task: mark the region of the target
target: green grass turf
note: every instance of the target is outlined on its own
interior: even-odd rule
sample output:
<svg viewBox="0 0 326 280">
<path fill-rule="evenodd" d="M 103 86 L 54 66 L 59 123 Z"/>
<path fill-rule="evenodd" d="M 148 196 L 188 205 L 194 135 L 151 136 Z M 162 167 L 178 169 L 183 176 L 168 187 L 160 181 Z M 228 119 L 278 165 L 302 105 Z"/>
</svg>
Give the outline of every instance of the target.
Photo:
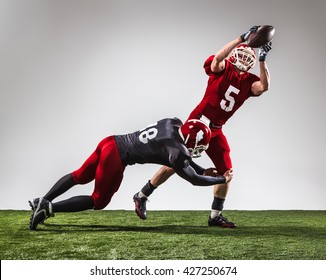
<svg viewBox="0 0 326 280">
<path fill-rule="evenodd" d="M 55 217 L 48 219 L 44 225 L 39 225 L 36 231 L 28 230 L 30 211 L 0 210 L 0 252 L 1 260 L 65 260 L 69 259 L 82 260 L 107 260 L 111 259 L 128 260 L 222 260 L 319 260 L 326 260 L 326 211 L 224 211 L 224 215 L 237 223 L 238 228 L 233 229 L 207 227 L 208 211 L 150 211 L 148 219 L 144 221 L 139 219 L 133 211 L 90 211 L 75 213 L 57 213 Z"/>
</svg>

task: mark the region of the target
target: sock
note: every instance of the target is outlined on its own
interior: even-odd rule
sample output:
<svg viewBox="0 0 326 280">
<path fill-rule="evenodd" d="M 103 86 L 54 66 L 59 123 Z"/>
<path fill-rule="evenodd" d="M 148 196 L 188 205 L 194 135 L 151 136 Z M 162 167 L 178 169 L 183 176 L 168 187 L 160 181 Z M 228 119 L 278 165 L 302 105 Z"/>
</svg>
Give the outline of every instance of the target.
<svg viewBox="0 0 326 280">
<path fill-rule="evenodd" d="M 218 217 L 221 213 L 223 209 L 224 205 L 224 203 L 225 199 L 214 197 L 214 198 L 211 208 L 211 218 L 214 218 Z"/>
<path fill-rule="evenodd" d="M 53 212 L 75 212 L 87 210 L 92 209 L 94 209 L 94 202 L 92 196 L 76 196 L 69 199 L 58 202 L 52 204 Z"/>
<path fill-rule="evenodd" d="M 146 184 L 141 190 L 138 194 L 138 197 L 142 198 L 143 197 L 147 197 L 151 195 L 156 188 L 150 183 L 150 182 L 149 180 Z"/>
<path fill-rule="evenodd" d="M 222 211 L 218 210 L 213 210 L 212 208 L 210 216 L 212 219 L 219 217 Z"/>
<path fill-rule="evenodd" d="M 44 197 L 46 199 L 50 201 L 51 201 L 54 199 L 67 191 L 76 184 L 71 173 L 69 174 L 68 174 L 59 179 L 55 184 Z"/>
<path fill-rule="evenodd" d="M 141 190 L 138 194 L 138 197 L 141 198 L 147 198 L 147 197 Z"/>
</svg>

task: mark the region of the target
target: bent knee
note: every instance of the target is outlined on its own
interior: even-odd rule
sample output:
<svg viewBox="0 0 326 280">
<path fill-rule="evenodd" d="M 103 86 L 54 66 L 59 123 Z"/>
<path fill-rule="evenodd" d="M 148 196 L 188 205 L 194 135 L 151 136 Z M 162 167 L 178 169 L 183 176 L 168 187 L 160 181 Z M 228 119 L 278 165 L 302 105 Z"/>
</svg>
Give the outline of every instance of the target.
<svg viewBox="0 0 326 280">
<path fill-rule="evenodd" d="M 109 203 L 111 199 L 111 197 L 109 198 L 104 199 L 100 197 L 96 196 L 98 195 L 93 194 L 92 196 L 94 203 L 94 210 L 101 210 L 105 208 Z"/>
<path fill-rule="evenodd" d="M 94 202 L 94 210 L 101 210 L 105 208 L 109 203 L 109 201 L 97 200 L 95 201 Z"/>
</svg>

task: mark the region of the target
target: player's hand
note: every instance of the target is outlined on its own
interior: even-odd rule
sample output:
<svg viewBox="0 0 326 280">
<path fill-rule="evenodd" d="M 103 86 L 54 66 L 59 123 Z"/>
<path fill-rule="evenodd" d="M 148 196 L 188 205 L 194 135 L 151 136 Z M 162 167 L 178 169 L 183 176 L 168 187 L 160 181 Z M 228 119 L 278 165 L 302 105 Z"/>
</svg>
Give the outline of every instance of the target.
<svg viewBox="0 0 326 280">
<path fill-rule="evenodd" d="M 218 174 L 217 170 L 215 169 L 217 168 L 209 168 L 205 169 L 205 170 L 203 174 L 205 176 L 209 176 L 216 177 Z"/>
<path fill-rule="evenodd" d="M 240 36 L 242 40 L 242 42 L 248 41 L 247 40 L 248 38 L 251 33 L 255 33 L 260 26 L 254 26 L 250 28 L 249 31 L 248 31 Z"/>
<path fill-rule="evenodd" d="M 266 59 L 266 57 L 268 53 L 272 48 L 272 43 L 271 41 L 266 44 L 260 47 L 259 52 L 259 61 L 265 61 Z"/>
<path fill-rule="evenodd" d="M 232 180 L 233 176 L 233 169 L 230 169 L 226 171 L 223 175 L 226 179 L 226 183 L 230 182 Z"/>
</svg>

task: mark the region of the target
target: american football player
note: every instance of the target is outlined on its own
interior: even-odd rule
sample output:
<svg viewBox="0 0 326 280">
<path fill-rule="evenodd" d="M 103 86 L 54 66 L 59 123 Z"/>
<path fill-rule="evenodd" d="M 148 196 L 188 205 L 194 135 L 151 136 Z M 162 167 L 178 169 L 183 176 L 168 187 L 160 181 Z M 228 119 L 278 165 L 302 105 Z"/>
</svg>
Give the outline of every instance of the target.
<svg viewBox="0 0 326 280">
<path fill-rule="evenodd" d="M 194 185 L 205 186 L 229 182 L 232 178 L 232 170 L 226 171 L 222 177 L 212 173 L 213 177 L 204 175 L 205 169 L 194 163 L 192 157 L 197 157 L 208 148 L 208 144 L 211 138 L 211 130 L 205 123 L 198 119 L 188 120 L 184 124 L 177 118 L 168 118 L 159 121 L 143 129 L 130 134 L 109 136 L 100 141 L 96 149 L 82 165 L 80 168 L 62 177 L 49 191 L 44 197 L 36 198 L 29 201 L 32 211 L 29 226 L 31 230 L 35 230 L 40 223 L 52 216 L 57 212 L 73 212 L 91 209 L 99 210 L 105 208 L 109 203 L 113 195 L 119 188 L 122 181 L 124 170 L 127 165 L 150 163 L 154 163 L 170 167 L 181 177 Z M 53 203 L 52 200 L 59 196 L 77 184 L 86 184 L 94 180 L 95 178 L 95 185 L 92 195 L 75 196 L 69 199 Z"/>
<path fill-rule="evenodd" d="M 247 45 L 245 43 L 252 32 L 256 32 L 259 26 L 253 26 L 250 30 L 228 43 L 215 54 L 211 56 L 205 61 L 204 66 L 205 71 L 209 78 L 206 90 L 203 99 L 198 105 L 190 114 L 188 119 L 206 119 L 212 131 L 212 137 L 206 152 L 214 164 L 219 174 L 223 174 L 228 170 L 232 169 L 232 164 L 230 154 L 230 148 L 226 137 L 222 130 L 224 125 L 227 121 L 244 103 L 249 98 L 255 96 L 259 96 L 270 88 L 270 74 L 265 60 L 268 53 L 271 49 L 271 43 L 266 44 L 259 49 L 259 61 L 260 75 L 259 77 L 249 72 L 254 66 L 256 62 L 256 57 L 255 50 Z M 135 208 L 136 212 L 141 219 L 147 219 L 146 206 L 147 198 L 156 188 L 167 180 L 175 172 L 170 167 L 162 166 L 139 192 L 134 195 Z M 218 226 L 231 228 L 235 228 L 236 224 L 226 219 L 222 214 L 224 203 L 231 182 L 226 183 L 218 184 L 214 187 L 214 196 L 211 208 L 211 213 L 208 219 L 208 226 Z"/>
</svg>

